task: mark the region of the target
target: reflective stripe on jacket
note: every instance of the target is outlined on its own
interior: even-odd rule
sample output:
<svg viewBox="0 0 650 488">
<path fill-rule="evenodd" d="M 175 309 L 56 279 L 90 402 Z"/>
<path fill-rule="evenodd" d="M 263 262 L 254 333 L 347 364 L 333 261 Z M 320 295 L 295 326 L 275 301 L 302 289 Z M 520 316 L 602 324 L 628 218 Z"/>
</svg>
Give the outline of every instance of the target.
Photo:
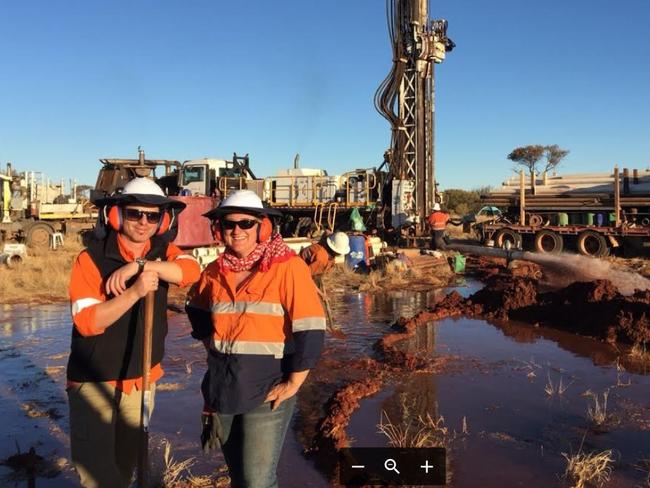
<svg viewBox="0 0 650 488">
<path fill-rule="evenodd" d="M 267 272 L 255 272 L 237 290 L 234 285 L 234 274 L 221 274 L 215 263 L 207 267 L 189 298 L 187 310 L 193 329 L 193 337 L 210 340 L 209 369 L 202 387 L 206 403 L 220 413 L 242 413 L 260 405 L 271 387 L 286 378 L 289 373 L 311 369 L 320 355 L 324 339 L 325 321 L 324 312 L 308 267 L 297 255 L 286 261 L 273 264 Z"/>
</svg>

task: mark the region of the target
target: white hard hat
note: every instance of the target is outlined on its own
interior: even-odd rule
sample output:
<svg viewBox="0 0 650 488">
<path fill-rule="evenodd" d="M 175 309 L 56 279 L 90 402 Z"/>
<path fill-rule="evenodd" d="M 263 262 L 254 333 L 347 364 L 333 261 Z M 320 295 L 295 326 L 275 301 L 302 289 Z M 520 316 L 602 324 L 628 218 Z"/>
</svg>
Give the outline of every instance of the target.
<svg viewBox="0 0 650 488">
<path fill-rule="evenodd" d="M 184 202 L 167 197 L 159 185 L 149 178 L 143 177 L 137 177 L 126 183 L 121 193 L 98 199 L 94 202 L 96 206 L 101 207 L 115 205 L 142 204 L 162 207 L 163 206 L 179 209 L 185 208 Z"/>
<path fill-rule="evenodd" d="M 343 232 L 335 232 L 326 239 L 326 242 L 330 249 L 336 253 L 341 255 L 345 255 L 350 252 L 349 237 Z"/>
<path fill-rule="evenodd" d="M 436 202 L 436 204 L 435 202 L 432 208 L 433 211 L 440 211 L 441 209 L 440 204 Z"/>
<path fill-rule="evenodd" d="M 124 187 L 122 193 L 124 195 L 133 194 L 152 195 L 156 195 L 161 197 L 165 197 L 163 190 L 154 182 L 151 179 L 143 177 L 137 177 L 128 182 Z"/>
<path fill-rule="evenodd" d="M 211 210 L 202 216 L 212 219 L 231 213 L 244 213 L 257 216 L 268 215 L 273 215 L 278 216 L 282 215 L 280 211 L 270 208 L 264 207 L 260 197 L 254 192 L 250 190 L 237 190 L 226 197 L 217 208 Z"/>
</svg>

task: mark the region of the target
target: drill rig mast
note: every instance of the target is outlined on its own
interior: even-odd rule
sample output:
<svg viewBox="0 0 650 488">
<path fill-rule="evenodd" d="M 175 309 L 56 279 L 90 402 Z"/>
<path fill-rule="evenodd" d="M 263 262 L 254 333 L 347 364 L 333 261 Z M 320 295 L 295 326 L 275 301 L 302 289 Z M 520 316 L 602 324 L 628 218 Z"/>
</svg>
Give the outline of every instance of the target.
<svg viewBox="0 0 650 488">
<path fill-rule="evenodd" d="M 424 229 L 424 220 L 429 214 L 436 199 L 434 140 L 435 105 L 434 92 L 434 66 L 443 61 L 446 53 L 456 46 L 447 36 L 447 20 L 429 20 L 428 0 L 386 0 L 388 25 L 393 55 L 393 68 L 375 93 L 375 106 L 381 115 L 388 120 L 391 126 L 391 147 L 385 152 L 385 161 L 389 170 L 388 184 L 392 185 L 391 227 L 400 227 L 408 223 L 417 223 L 417 233 L 421 234 Z"/>
</svg>

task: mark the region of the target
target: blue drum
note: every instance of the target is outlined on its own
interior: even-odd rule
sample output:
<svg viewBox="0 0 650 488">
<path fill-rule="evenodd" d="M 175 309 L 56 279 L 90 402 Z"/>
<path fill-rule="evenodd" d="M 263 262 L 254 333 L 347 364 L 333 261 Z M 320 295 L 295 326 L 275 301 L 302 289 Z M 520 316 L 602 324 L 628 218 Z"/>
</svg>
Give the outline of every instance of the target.
<svg viewBox="0 0 650 488">
<path fill-rule="evenodd" d="M 349 235 L 350 252 L 346 256 L 346 265 L 351 268 L 354 269 L 358 267 L 365 267 L 366 259 L 366 255 L 365 236 L 361 235 Z"/>
</svg>

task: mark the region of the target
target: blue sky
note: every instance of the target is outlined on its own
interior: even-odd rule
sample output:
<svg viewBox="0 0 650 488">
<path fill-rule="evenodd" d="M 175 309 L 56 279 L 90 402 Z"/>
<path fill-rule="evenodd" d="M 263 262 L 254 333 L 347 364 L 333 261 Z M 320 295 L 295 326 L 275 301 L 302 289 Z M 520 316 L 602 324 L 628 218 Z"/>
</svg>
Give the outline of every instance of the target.
<svg viewBox="0 0 650 488">
<path fill-rule="evenodd" d="M 383 0 L 112 1 L 70 0 L 25 1 L 0 4 L 0 162 L 12 161 L 16 170 L 41 170 L 54 179 L 75 177 L 79 182 L 94 184 L 101 157 L 136 157 L 138 144 L 144 147 L 148 157 L 184 160 L 205 157 L 230 157 L 233 152 L 250 154 L 254 172 L 267 176 L 292 164 L 293 156 L 299 151 L 303 167 L 325 167 L 331 174 L 380 164 L 389 142 L 389 124 L 373 109 L 373 94 L 391 66 Z M 437 177 L 443 189 L 495 185 L 507 177 L 513 165 L 505 157 L 516 146 L 528 144 L 557 144 L 570 150 L 562 172 L 608 171 L 615 165 L 641 168 L 650 165 L 648 122 L 650 111 L 650 0 L 557 0 L 432 0 L 431 17 L 449 19 L 449 34 L 458 46 L 437 69 Z"/>
</svg>

